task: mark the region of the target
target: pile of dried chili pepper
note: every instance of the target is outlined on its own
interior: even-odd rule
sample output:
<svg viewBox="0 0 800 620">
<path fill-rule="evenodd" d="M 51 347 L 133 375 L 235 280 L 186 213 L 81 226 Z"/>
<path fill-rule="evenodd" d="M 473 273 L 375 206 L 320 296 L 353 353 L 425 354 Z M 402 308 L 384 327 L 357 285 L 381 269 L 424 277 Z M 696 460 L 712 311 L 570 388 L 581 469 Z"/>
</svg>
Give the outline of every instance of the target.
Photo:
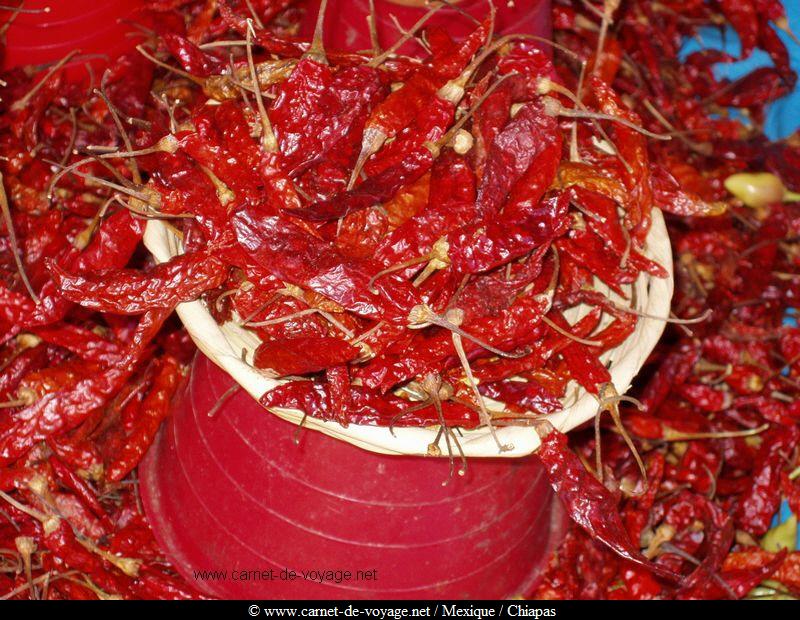
<svg viewBox="0 0 800 620">
<path fill-rule="evenodd" d="M 709 312 L 708 320 L 694 325 L 672 326 L 639 377 L 633 394 L 641 407 L 622 405 L 621 419 L 643 458 L 648 476 L 643 479 L 621 434 L 609 423 L 598 440 L 593 431 L 570 434 L 571 452 L 555 449 L 563 437 L 548 437 L 542 457 L 550 471 L 562 475 L 586 465 L 586 485 L 594 487 L 599 499 L 590 506 L 576 504 L 586 493 L 576 484 L 573 503 L 565 503 L 576 521 L 550 565 L 536 596 L 547 598 L 793 598 L 800 595 L 800 552 L 795 551 L 800 492 L 800 381 L 800 331 L 791 316 L 798 304 L 800 208 L 793 190 L 800 189 L 796 163 L 800 150 L 796 137 L 770 144 L 760 129 L 766 104 L 794 89 L 796 77 L 789 67 L 787 49 L 776 33 L 788 28 L 780 2 L 722 1 L 626 3 L 614 11 L 602 44 L 600 20 L 583 2 L 560 2 L 555 6 L 556 40 L 583 55 L 602 49 L 602 73 L 650 129 L 669 130 L 676 139 L 668 143 L 649 142 L 656 200 L 673 200 L 675 216 L 667 218 L 676 261 L 676 293 L 672 310 L 679 315 Z M 697 52 L 680 62 L 682 41 L 696 33 L 696 26 L 728 23 L 739 34 L 744 57 L 756 46 L 767 52 L 774 64 L 734 82 L 716 80 L 712 65 L 733 59 L 716 50 Z M 622 556 L 612 545 L 598 543 L 588 535 L 610 526 L 604 515 L 612 506 L 621 518 L 616 532 L 653 563 L 683 576 L 672 584 Z M 676 187 L 699 196 L 709 204 L 726 204 L 725 213 L 701 219 L 690 209 L 682 213 L 672 192 Z M 774 518 L 783 499 L 794 515 L 780 525 Z M 732 117 L 729 107 L 739 108 L 739 120 Z"/>
<path fill-rule="evenodd" d="M 292 407 L 342 423 L 436 426 L 447 446 L 458 444 L 456 428 L 530 423 L 544 436 L 539 456 L 575 525 L 550 567 L 538 595 L 566 597 L 743 597 L 757 588 L 798 592 L 798 555 L 779 550 L 769 522 L 783 493 L 798 513 L 796 380 L 800 332 L 781 323 L 794 301 L 797 212 L 772 185 L 744 206 L 730 196 L 724 183 L 734 172 L 772 170 L 789 189 L 798 189 L 796 145 L 768 143 L 756 128 L 765 103 L 795 86 L 787 55 L 768 22 L 781 23 L 780 4 L 766 0 L 739 2 L 554 2 L 557 45 L 495 34 L 491 14 L 458 42 L 436 27 L 398 34 L 398 47 L 356 53 L 329 49 L 293 35 L 299 4 L 290 0 L 152 0 L 155 29 L 143 32 L 142 46 L 101 75 L 70 80 L 60 64 L 39 72 L 16 70 L 1 75 L 0 163 L 4 225 L 0 303 L 5 336 L 0 353 L 0 594 L 12 598 L 170 598 L 199 596 L 171 568 L 155 544 L 138 502 L 135 469 L 165 417 L 194 351 L 171 314 L 177 303 L 202 298 L 219 322 L 235 321 L 261 338 L 251 362 L 270 376 L 290 379 L 261 399 L 266 407 Z M 676 315 L 708 319 L 674 326 L 639 382 L 637 410 L 617 398 L 601 355 L 630 336 L 639 317 L 626 306 L 595 291 L 596 279 L 623 298 L 641 273 L 666 274 L 643 254 L 653 206 L 668 211 L 679 271 Z M 710 67 L 722 56 L 705 52 L 678 62 L 680 39 L 721 20 L 732 23 L 748 49 L 764 47 L 776 66 L 749 80 L 719 85 Z M 571 439 L 538 423 L 540 415 L 558 410 L 570 380 L 599 396 L 599 426 Z M 140 245 L 149 219 L 162 219 L 181 239 L 185 254 L 157 266 Z M 754 127 L 726 118 L 724 105 L 747 110 Z M 396 49 L 412 37 L 420 55 L 405 58 Z M 573 325 L 563 315 L 580 304 L 589 311 Z"/>
<path fill-rule="evenodd" d="M 228 35 L 194 41 L 173 31 L 147 41 L 138 51 L 155 66 L 159 89 L 181 89 L 180 102 L 144 126 L 122 128 L 122 142 L 64 162 L 49 185 L 50 194 L 100 185 L 114 206 L 145 218 L 163 218 L 182 241 L 184 253 L 158 266 L 108 268 L 100 272 L 50 262 L 46 268 L 60 296 L 90 311 L 132 316 L 202 298 L 220 323 L 233 322 L 256 333 L 262 344 L 245 358 L 267 376 L 289 379 L 262 397 L 264 407 L 300 409 L 310 416 L 342 423 L 439 427 L 439 441 L 430 448 L 456 457 L 461 448 L 455 428 L 523 424 L 560 409 L 570 381 L 598 394 L 612 377 L 600 356 L 629 338 L 638 320 L 628 286 L 643 274 L 667 278 L 667 271 L 644 255 L 653 201 L 647 139 L 671 137 L 644 129 L 601 75 L 589 71 L 578 95 L 565 86 L 542 43 L 520 34 L 495 38 L 493 11 L 459 42 L 439 27 L 407 32 L 390 49 L 355 53 L 323 49 L 326 2 L 322 4 L 313 41 L 301 41 L 258 26 L 245 4 L 221 3 L 218 15 Z M 399 55 L 398 46 L 416 34 L 423 43 L 422 58 Z M 622 302 L 594 292 L 596 280 L 616 293 Z M 586 316 L 571 325 L 564 316 L 579 305 Z M 685 202 L 707 208 L 694 196 L 680 195 Z"/>
</svg>

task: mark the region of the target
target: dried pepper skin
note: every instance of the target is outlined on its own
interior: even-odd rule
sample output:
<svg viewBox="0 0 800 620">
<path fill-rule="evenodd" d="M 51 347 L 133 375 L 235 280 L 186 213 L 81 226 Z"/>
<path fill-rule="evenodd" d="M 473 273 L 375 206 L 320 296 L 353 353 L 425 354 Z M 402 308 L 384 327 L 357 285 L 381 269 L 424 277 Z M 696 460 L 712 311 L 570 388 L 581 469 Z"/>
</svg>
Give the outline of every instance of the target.
<svg viewBox="0 0 800 620">
<path fill-rule="evenodd" d="M 282 164 L 289 175 L 300 175 L 308 169 L 323 162 L 341 167 L 341 184 L 343 190 L 350 169 L 356 158 L 359 145 L 357 141 L 367 117 L 375 103 L 386 93 L 380 72 L 365 66 L 348 67 L 335 72 L 330 67 L 308 59 L 303 59 L 296 66 L 289 77 L 280 85 L 277 96 L 269 110 L 269 115 L 280 146 Z"/>
<path fill-rule="evenodd" d="M 185 71 L 199 77 L 207 77 L 211 75 L 221 73 L 226 67 L 225 61 L 204 52 L 190 40 L 175 33 L 168 32 L 162 35 L 162 40 L 171 54 L 178 60 Z"/>
<path fill-rule="evenodd" d="M 379 269 L 367 261 L 344 260 L 331 245 L 310 235 L 294 224 L 278 217 L 260 217 L 243 210 L 234 216 L 233 220 L 239 242 L 263 268 L 282 280 L 307 287 L 336 302 L 348 310 L 368 318 L 381 318 L 384 314 L 395 315 L 409 310 L 420 302 L 418 295 L 406 282 L 390 275 L 377 280 L 374 285 L 378 292 L 373 294 L 369 290 L 368 284 L 371 277 L 378 273 Z"/>
<path fill-rule="evenodd" d="M 387 235 L 377 249 L 376 260 L 385 267 L 412 259 L 430 251 L 434 243 L 449 232 L 469 223 L 474 216 L 474 204 L 477 190 L 475 175 L 465 159 L 449 149 L 436 159 L 431 170 L 431 183 L 426 207 Z"/>
<path fill-rule="evenodd" d="M 329 368 L 342 365 L 354 360 L 360 355 L 361 350 L 340 339 L 332 337 L 297 337 L 293 338 L 278 339 L 264 342 L 256 350 L 254 357 L 254 365 L 258 368 L 272 370 L 277 376 L 300 375 L 319 372 Z"/>
<path fill-rule="evenodd" d="M 78 275 L 70 274 L 53 263 L 50 268 L 54 281 L 64 297 L 83 306 L 97 311 L 124 314 L 139 314 L 154 308 L 170 308 L 182 302 L 194 300 L 207 290 L 217 287 L 226 279 L 225 264 L 213 255 L 196 253 L 180 255 L 155 267 L 147 274 L 126 270 L 102 271 L 89 275 Z"/>
<path fill-rule="evenodd" d="M 546 115 L 539 104 L 529 103 L 521 108 L 516 115 L 495 138 L 489 151 L 486 168 L 479 188 L 476 207 L 478 216 L 484 218 L 502 212 L 504 206 L 513 213 L 524 209 L 524 205 L 535 204 L 553 180 L 561 154 L 561 135 L 554 118 Z"/>
<path fill-rule="evenodd" d="M 61 326 L 34 328 L 33 333 L 46 342 L 69 350 L 88 362 L 108 363 L 120 355 L 120 348 L 119 344 L 102 337 L 89 330 L 73 325 L 66 324 Z"/>
</svg>

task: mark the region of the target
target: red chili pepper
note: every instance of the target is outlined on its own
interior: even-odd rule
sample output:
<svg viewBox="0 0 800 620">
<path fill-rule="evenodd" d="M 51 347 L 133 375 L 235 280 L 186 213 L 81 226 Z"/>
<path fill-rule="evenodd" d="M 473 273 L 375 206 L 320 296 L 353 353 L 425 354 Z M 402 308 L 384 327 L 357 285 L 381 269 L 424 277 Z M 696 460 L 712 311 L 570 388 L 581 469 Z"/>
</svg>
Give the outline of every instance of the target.
<svg viewBox="0 0 800 620">
<path fill-rule="evenodd" d="M 376 253 L 376 260 L 386 267 L 416 258 L 430 251 L 435 241 L 454 229 L 469 222 L 474 215 L 474 204 L 476 191 L 474 174 L 465 159 L 448 150 L 434 162 L 431 172 L 431 181 L 427 207 L 386 236 Z"/>
<path fill-rule="evenodd" d="M 615 554 L 647 569 L 656 575 L 668 580 L 675 580 L 675 574 L 644 559 L 628 537 L 619 515 L 616 499 L 588 472 L 575 454 L 567 448 L 567 436 L 557 431 L 553 430 L 541 438 L 543 443 L 536 454 L 548 473 L 551 485 L 571 518 L 593 538 L 609 547 Z"/>
<path fill-rule="evenodd" d="M 108 530 L 113 529 L 113 525 L 105 510 L 98 500 L 96 492 L 91 488 L 87 482 L 76 475 L 56 457 L 51 457 L 48 461 L 59 482 L 74 493 L 84 506 L 94 514 Z"/>
<path fill-rule="evenodd" d="M 800 482 L 791 479 L 790 475 L 785 472 L 781 472 L 780 484 L 782 493 L 786 500 L 793 514 L 800 515 Z"/>
<path fill-rule="evenodd" d="M 758 18 L 752 0 L 718 0 L 720 8 L 722 12 L 736 31 L 739 36 L 741 43 L 741 57 L 745 58 L 750 55 L 757 43 L 758 35 Z"/>
<path fill-rule="evenodd" d="M 379 268 L 367 261 L 344 260 L 331 245 L 310 235 L 296 225 L 278 217 L 260 217 L 243 210 L 233 218 L 239 242 L 263 268 L 282 280 L 307 287 L 335 301 L 348 310 L 369 318 L 381 318 L 385 311 L 391 315 L 406 312 L 419 303 L 419 297 L 409 284 L 390 275 L 376 280 L 373 284 L 378 293 L 370 293 L 369 288 L 370 278 L 379 272 Z"/>
<path fill-rule="evenodd" d="M 787 429 L 776 430 L 765 436 L 761 447 L 757 455 L 753 473 L 747 488 L 743 493 L 733 513 L 737 526 L 755 536 L 761 536 L 769 529 L 772 518 L 780 505 L 780 471 L 783 467 L 785 455 L 795 448 L 800 441 L 800 428 L 793 426 Z"/>
<path fill-rule="evenodd" d="M 269 110 L 269 116 L 281 149 L 281 156 L 285 169 L 293 176 L 302 174 L 306 169 L 324 162 L 341 166 L 338 172 L 342 190 L 346 184 L 360 145 L 357 138 L 361 133 L 366 119 L 372 108 L 386 92 L 380 71 L 364 66 L 348 67 L 335 72 L 329 67 L 308 59 L 304 59 L 299 62 L 290 75 L 278 88 L 277 96 Z M 333 172 L 333 165 L 326 168 L 327 173 Z"/>
<path fill-rule="evenodd" d="M 139 462 L 151 444 L 163 420 L 167 417 L 172 399 L 180 383 L 180 367 L 175 359 L 167 356 L 159 360 L 159 368 L 156 372 L 151 387 L 138 409 L 138 414 L 131 431 L 126 438 L 124 445 L 109 464 L 106 473 L 107 481 L 119 481 L 129 474 Z"/>
<path fill-rule="evenodd" d="M 725 573 L 731 572 L 746 571 L 757 574 L 771 565 L 775 557 L 780 557 L 784 554 L 764 551 L 759 548 L 748 548 L 747 550 L 732 552 L 726 559 L 722 567 Z M 790 588 L 796 593 L 800 588 L 800 552 L 796 551 L 786 554 L 778 568 L 772 575 L 772 579 Z"/>
<path fill-rule="evenodd" d="M 677 599 L 685 599 L 704 598 L 708 591 L 715 583 L 713 577 L 721 567 L 734 538 L 734 528 L 733 521 L 727 513 L 712 503 L 706 500 L 702 504 L 704 508 L 703 514 L 704 526 L 703 532 L 707 549 L 707 554 L 700 564 L 681 584 L 680 588 L 675 595 Z"/>
<path fill-rule="evenodd" d="M 355 424 L 367 424 L 385 426 L 409 426 L 414 427 L 439 425 L 438 415 L 432 403 L 422 408 L 416 408 L 420 404 L 388 394 L 383 394 L 365 387 L 351 385 L 347 413 L 349 422 Z M 259 400 L 264 407 L 297 409 L 306 412 L 313 412 L 314 417 L 323 420 L 338 420 L 339 413 L 332 399 L 326 384 L 309 381 L 295 381 L 281 385 L 266 393 Z M 445 421 L 449 426 L 456 426 L 464 428 L 474 428 L 478 423 L 478 414 L 473 410 L 453 401 L 442 401 L 442 408 Z"/>
<path fill-rule="evenodd" d="M 34 328 L 33 333 L 46 342 L 67 349 L 88 362 L 107 363 L 120 355 L 120 347 L 115 343 L 106 339 L 91 331 L 74 325 L 64 324 L 59 326 Z"/>
<path fill-rule="evenodd" d="M 223 60 L 204 52 L 189 40 L 175 33 L 164 33 L 161 38 L 169 51 L 181 64 L 185 71 L 199 77 L 208 77 L 209 75 L 222 73 L 227 67 L 227 63 Z"/>
<path fill-rule="evenodd" d="M 64 297 L 84 307 L 103 312 L 112 312 L 124 314 L 139 314 L 153 308 L 171 308 L 179 303 L 194 300 L 204 292 L 220 285 L 226 278 L 225 264 L 213 255 L 187 252 L 155 267 L 148 274 L 130 270 L 104 271 L 94 274 L 78 275 L 70 274 L 55 264 L 51 263 L 51 272 L 55 282 Z"/>
<path fill-rule="evenodd" d="M 346 365 L 341 365 L 326 369 L 326 380 L 331 407 L 334 413 L 342 425 L 346 427 L 349 423 L 349 415 L 348 411 L 351 404 L 350 385 L 350 375 Z"/>
<path fill-rule="evenodd" d="M 294 375 L 300 375 L 318 372 L 347 363 L 357 358 L 360 354 L 360 350 L 340 338 L 330 337 L 298 337 L 273 340 L 262 343 L 255 352 L 254 365 L 258 368 L 272 370 L 277 376 Z"/>
<path fill-rule="evenodd" d="M 58 561 L 67 567 L 84 573 L 98 586 L 110 594 L 125 594 L 130 586 L 130 579 L 119 572 L 108 570 L 102 559 L 82 545 L 69 524 L 63 519 L 53 517 L 43 525 L 44 532 L 41 538 L 42 544 L 56 557 Z"/>
</svg>

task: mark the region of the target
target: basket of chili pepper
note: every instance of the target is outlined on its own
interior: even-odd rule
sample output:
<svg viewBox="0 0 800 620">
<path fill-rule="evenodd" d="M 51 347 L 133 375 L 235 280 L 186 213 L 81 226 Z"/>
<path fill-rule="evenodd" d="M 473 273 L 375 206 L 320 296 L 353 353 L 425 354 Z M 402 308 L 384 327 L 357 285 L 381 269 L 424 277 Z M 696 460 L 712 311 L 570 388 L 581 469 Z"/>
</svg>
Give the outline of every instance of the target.
<svg viewBox="0 0 800 620">
<path fill-rule="evenodd" d="M 184 74 L 201 85 L 208 100 L 147 152 L 172 164 L 135 198 L 164 217 L 149 222 L 144 242 L 159 263 L 148 286 L 182 303 L 176 309 L 198 347 L 274 415 L 373 451 L 391 454 L 470 456 L 523 456 L 537 449 L 540 438 L 531 426 L 542 418 L 565 432 L 616 406 L 659 337 L 669 314 L 672 280 L 669 240 L 656 203 L 681 199 L 677 187 L 652 188 L 646 140 L 668 138 L 646 131 L 602 79 L 593 73 L 577 95 L 561 83 L 547 55 L 525 35 L 493 38 L 493 14 L 481 21 L 465 39 L 455 42 L 442 29 L 426 32 L 430 55 L 422 62 L 395 52 L 414 32 L 409 30 L 394 47 L 370 55 L 327 51 L 321 46 L 322 10 L 313 42 L 288 43 L 242 19 L 229 24 L 243 35 L 236 81 L 222 74 L 220 59 L 186 41 L 171 44 Z M 196 188 L 175 181 L 191 168 Z M 91 295 L 89 287 L 74 282 L 76 294 Z M 272 54 L 256 58 L 254 46 Z M 70 289 L 66 273 L 60 287 Z"/>
</svg>

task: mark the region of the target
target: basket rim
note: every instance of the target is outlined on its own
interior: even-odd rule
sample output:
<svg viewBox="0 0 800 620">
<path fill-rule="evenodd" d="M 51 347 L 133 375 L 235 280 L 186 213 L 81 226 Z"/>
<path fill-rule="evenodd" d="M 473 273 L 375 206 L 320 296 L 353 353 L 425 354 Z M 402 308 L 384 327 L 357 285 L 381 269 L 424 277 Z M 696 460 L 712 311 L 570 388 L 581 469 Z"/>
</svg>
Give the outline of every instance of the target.
<svg viewBox="0 0 800 620">
<path fill-rule="evenodd" d="M 253 347 L 259 343 L 255 334 L 247 341 L 242 328 L 237 332 L 229 325 L 219 326 L 200 299 L 178 305 L 176 311 L 190 336 L 201 351 L 240 385 L 257 401 L 263 394 L 277 386 L 279 382 L 264 375 L 242 359 L 240 346 L 234 346 L 230 340 Z M 430 428 L 398 427 L 390 431 L 388 427 L 356 424 L 343 427 L 337 422 L 320 420 L 295 409 L 264 408 L 269 412 L 296 425 L 302 424 L 306 427 L 373 452 L 394 455 L 428 455 L 428 446 L 435 438 L 437 431 Z M 643 272 L 632 286 L 636 288 L 639 309 L 652 317 L 668 317 L 674 285 L 671 245 L 662 213 L 654 207 L 650 231 L 645 241 L 644 254 L 665 268 L 669 277 L 659 278 Z M 604 354 L 617 392 L 622 395 L 629 389 L 632 381 L 659 340 L 667 323 L 661 318 L 639 318 L 633 334 L 620 345 Z M 464 430 L 460 442 L 466 457 L 505 458 L 524 457 L 534 452 L 540 445 L 539 435 L 531 426 L 509 426 L 495 428 L 501 443 L 510 445 L 511 449 L 500 453 L 487 427 Z M 597 399 L 578 385 L 573 387 L 564 400 L 576 400 L 560 411 L 544 416 L 558 431 L 567 432 L 593 418 L 597 412 Z M 182 251 L 179 239 L 163 221 L 154 219 L 147 223 L 143 243 L 157 262 L 165 262 Z"/>
</svg>

